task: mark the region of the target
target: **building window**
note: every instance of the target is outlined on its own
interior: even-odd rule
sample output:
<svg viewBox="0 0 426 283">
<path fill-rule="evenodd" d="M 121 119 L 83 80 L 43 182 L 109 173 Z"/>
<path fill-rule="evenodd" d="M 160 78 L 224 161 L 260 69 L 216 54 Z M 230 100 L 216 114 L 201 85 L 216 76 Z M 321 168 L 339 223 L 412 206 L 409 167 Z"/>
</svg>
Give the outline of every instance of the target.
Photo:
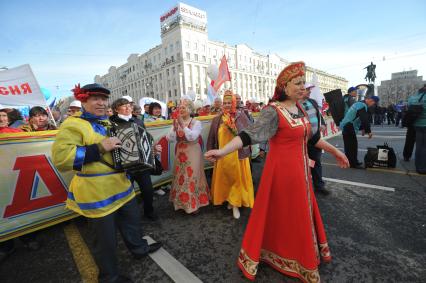
<svg viewBox="0 0 426 283">
<path fill-rule="evenodd" d="M 173 51 L 173 44 L 171 43 L 169 47 L 171 54 Z"/>
<path fill-rule="evenodd" d="M 190 42 L 187 40 L 185 40 L 185 47 L 188 48 L 190 47 Z"/>
<path fill-rule="evenodd" d="M 202 56 L 202 61 L 205 62 L 206 62 L 206 56 Z"/>
<path fill-rule="evenodd" d="M 172 67 L 172 73 L 175 74 L 176 74 L 176 68 L 174 67 Z"/>
<path fill-rule="evenodd" d="M 174 89 L 174 96 L 177 97 L 177 89 Z"/>
<path fill-rule="evenodd" d="M 166 46 L 164 49 L 164 52 L 167 56 L 168 51 Z"/>
<path fill-rule="evenodd" d="M 190 60 L 190 53 L 188 52 L 186 52 L 186 59 L 189 60 Z"/>
<path fill-rule="evenodd" d="M 178 52 L 177 55 L 177 60 L 179 60 L 181 56 L 180 52 Z"/>
<path fill-rule="evenodd" d="M 194 54 L 194 60 L 197 61 L 198 61 L 198 54 Z"/>
<path fill-rule="evenodd" d="M 176 42 L 176 48 L 179 48 L 180 42 L 178 39 Z"/>
<path fill-rule="evenodd" d="M 202 44 L 202 51 L 205 52 L 206 50 L 206 45 L 204 44 Z"/>
<path fill-rule="evenodd" d="M 194 44 L 194 50 L 198 50 L 198 45 L 196 41 Z"/>
<path fill-rule="evenodd" d="M 166 69 L 166 73 L 167 77 L 171 74 L 170 73 L 169 69 Z"/>
</svg>

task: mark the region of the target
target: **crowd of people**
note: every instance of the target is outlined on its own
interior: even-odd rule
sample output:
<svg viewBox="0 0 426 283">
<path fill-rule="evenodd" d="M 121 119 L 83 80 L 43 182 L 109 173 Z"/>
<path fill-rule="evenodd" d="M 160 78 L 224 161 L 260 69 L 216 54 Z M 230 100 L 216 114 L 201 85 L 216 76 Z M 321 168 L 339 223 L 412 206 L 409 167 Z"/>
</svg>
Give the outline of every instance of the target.
<svg viewBox="0 0 426 283">
<path fill-rule="evenodd" d="M 74 170 L 75 174 L 70 184 L 66 207 L 86 218 L 93 230 L 94 239 L 93 254 L 99 269 L 99 282 L 133 282 L 120 273 L 118 265 L 116 229 L 120 231 L 125 244 L 135 258 L 141 258 L 160 249 L 163 243 L 148 244 L 143 238 L 140 208 L 135 199 L 134 182 L 140 187 L 145 218 L 155 221 L 159 220 L 153 205 L 152 171 L 141 165 L 126 171 L 114 169 L 111 151 L 120 150 L 124 141 L 107 135 L 109 128 L 115 125 L 136 125 L 138 131 L 145 132 L 155 155 L 161 154 L 162 148 L 146 130 L 145 123 L 173 119 L 166 139 L 175 144 L 175 156 L 169 200 L 174 209 L 194 216 L 207 205 L 226 205 L 235 219 L 240 219 L 240 209 L 244 207 L 252 209 L 238 258 L 238 265 L 247 278 L 254 280 L 260 260 L 266 262 L 281 273 L 298 278 L 305 282 L 320 282 L 318 267 L 321 260 L 327 262 L 332 258 L 314 192 L 328 194 L 322 177 L 321 154 L 326 151 L 335 157 L 340 167 L 360 168 L 361 164 L 357 158 L 357 131 L 372 137 L 368 112 L 379 100 L 375 95 L 356 102 L 356 88 L 350 88 L 344 98 L 346 107 L 344 119 L 340 122 L 345 146 L 345 155 L 321 138 L 321 131 L 325 125 L 321 109 L 316 101 L 310 98 L 310 91 L 314 86 L 305 82 L 305 66 L 303 62 L 291 63 L 279 73 L 273 99 L 265 106 L 254 99 L 243 104 L 239 95 L 227 90 L 210 105 L 206 101 L 196 106 L 190 97 L 184 96 L 177 105 L 168 102 L 167 116 L 163 116 L 162 105 L 155 102 L 139 106 L 135 104 L 130 96 L 125 96 L 108 105 L 109 90 L 98 84 L 78 85 L 73 91 L 75 100 L 70 104 L 65 117 L 53 109 L 52 115 L 59 128 L 52 150 L 52 160 L 60 171 Z M 49 120 L 49 114 L 43 107 L 32 107 L 28 123 L 13 109 L 0 107 L 0 133 L 29 132 L 57 129 Z M 259 187 L 255 196 L 251 170 L 251 147 L 258 143 L 265 163 Z M 416 153 L 420 166 L 425 166 L 421 155 L 425 156 L 426 113 L 414 125 L 421 149 Z M 203 157 L 200 139 L 203 125 L 195 116 L 215 115 L 212 120 L 207 142 L 207 151 Z M 14 252 L 13 240 L 0 244 L 0 261 Z M 20 238 L 29 249 L 39 249 L 35 233 Z M 215 162 L 210 185 L 204 171 L 204 159 Z M 254 112 L 261 112 L 256 120 L 251 116 Z M 422 97 L 415 96 L 412 101 L 421 101 Z"/>
<path fill-rule="evenodd" d="M 386 107 L 379 106 L 379 97 L 375 96 L 368 97 L 361 101 L 357 101 L 357 91 L 355 87 L 349 88 L 347 94 L 343 96 L 344 106 L 344 117 L 339 126 L 342 131 L 345 152 L 349 160 L 351 168 L 355 168 L 360 169 L 364 168 L 363 164 L 357 160 L 358 152 L 358 144 L 356 135 L 359 131 L 363 135 L 367 134 L 369 139 L 372 137 L 371 124 L 378 125 L 382 125 L 386 123 L 400 128 L 407 127 L 406 136 L 403 152 L 403 160 L 409 162 L 413 154 L 414 148 L 416 148 L 415 155 L 415 167 L 417 172 L 421 174 L 426 174 L 426 145 L 424 133 L 426 128 L 426 84 L 412 95 L 408 97 L 407 101 L 400 100 L 397 104 L 390 104 Z M 412 107 L 417 107 L 417 110 L 413 110 Z"/>
</svg>

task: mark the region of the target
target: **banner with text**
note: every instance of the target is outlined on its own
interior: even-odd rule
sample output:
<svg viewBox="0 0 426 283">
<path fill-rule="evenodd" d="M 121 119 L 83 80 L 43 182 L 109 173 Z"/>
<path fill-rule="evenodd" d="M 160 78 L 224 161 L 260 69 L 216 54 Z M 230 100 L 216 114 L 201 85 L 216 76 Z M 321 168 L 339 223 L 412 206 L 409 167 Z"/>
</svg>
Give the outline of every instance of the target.
<svg viewBox="0 0 426 283">
<path fill-rule="evenodd" d="M 0 174 L 2 178 L 0 184 L 0 242 L 12 238 L 59 223 L 78 216 L 65 208 L 64 202 L 67 196 L 68 186 L 75 172 L 60 172 L 56 169 L 51 160 L 51 147 L 56 135 L 57 131 L 44 131 L 46 132 L 4 134 L 0 135 Z M 152 176 L 154 187 L 169 182 L 172 178 L 173 163 L 175 156 L 175 143 L 170 142 L 165 138 L 171 127 L 171 120 L 152 123 L 147 123 L 147 128 L 157 142 L 161 144 L 163 149 L 161 160 L 164 170 L 162 176 Z M 212 116 L 200 118 L 204 128 L 199 141 L 204 153 Z M 327 123 L 327 129 L 323 133 L 328 136 L 337 135 L 337 128 L 332 126 L 331 118 Z M 258 148 L 254 145 L 253 150 L 254 157 L 258 152 Z M 213 165 L 205 161 L 205 168 Z"/>
<path fill-rule="evenodd" d="M 33 73 L 29 64 L 21 66 L 3 71 L 0 72 L 0 104 L 12 106 L 45 106 L 46 104 L 45 98 Z"/>
</svg>

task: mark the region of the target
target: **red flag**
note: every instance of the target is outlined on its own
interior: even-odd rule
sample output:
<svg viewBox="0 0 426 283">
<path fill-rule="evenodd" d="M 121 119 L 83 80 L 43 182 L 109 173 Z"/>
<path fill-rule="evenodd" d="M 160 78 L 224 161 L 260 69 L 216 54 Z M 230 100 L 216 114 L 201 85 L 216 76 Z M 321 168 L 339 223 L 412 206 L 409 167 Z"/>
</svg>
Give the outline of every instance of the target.
<svg viewBox="0 0 426 283">
<path fill-rule="evenodd" d="M 219 68 L 218 76 L 217 79 L 216 79 L 213 87 L 216 92 L 217 92 L 220 87 L 224 82 L 232 80 L 231 79 L 230 73 L 229 71 L 226 57 L 227 56 L 223 55 Z"/>
</svg>

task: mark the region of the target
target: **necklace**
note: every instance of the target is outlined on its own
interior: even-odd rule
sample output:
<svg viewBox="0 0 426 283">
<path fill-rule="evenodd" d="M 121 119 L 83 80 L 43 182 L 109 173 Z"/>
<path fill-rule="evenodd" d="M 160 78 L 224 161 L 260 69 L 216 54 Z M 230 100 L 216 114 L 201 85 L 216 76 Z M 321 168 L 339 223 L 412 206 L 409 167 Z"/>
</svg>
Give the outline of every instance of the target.
<svg viewBox="0 0 426 283">
<path fill-rule="evenodd" d="M 292 111 L 285 106 L 287 105 L 282 104 L 282 108 L 284 108 L 289 115 L 290 115 L 292 119 L 296 119 L 301 118 L 304 116 L 301 112 L 297 106 L 298 105 L 294 105 L 293 111 Z M 295 109 L 297 113 L 294 112 Z"/>
<path fill-rule="evenodd" d="M 183 129 L 181 129 L 180 125 L 179 128 L 177 131 L 178 138 L 179 137 L 181 138 L 184 137 L 184 133 Z M 192 121 L 192 118 L 189 118 L 188 120 L 184 121 L 182 122 L 184 122 L 184 126 L 189 128 Z M 185 123 L 189 120 L 189 123 L 187 124 Z"/>
</svg>

